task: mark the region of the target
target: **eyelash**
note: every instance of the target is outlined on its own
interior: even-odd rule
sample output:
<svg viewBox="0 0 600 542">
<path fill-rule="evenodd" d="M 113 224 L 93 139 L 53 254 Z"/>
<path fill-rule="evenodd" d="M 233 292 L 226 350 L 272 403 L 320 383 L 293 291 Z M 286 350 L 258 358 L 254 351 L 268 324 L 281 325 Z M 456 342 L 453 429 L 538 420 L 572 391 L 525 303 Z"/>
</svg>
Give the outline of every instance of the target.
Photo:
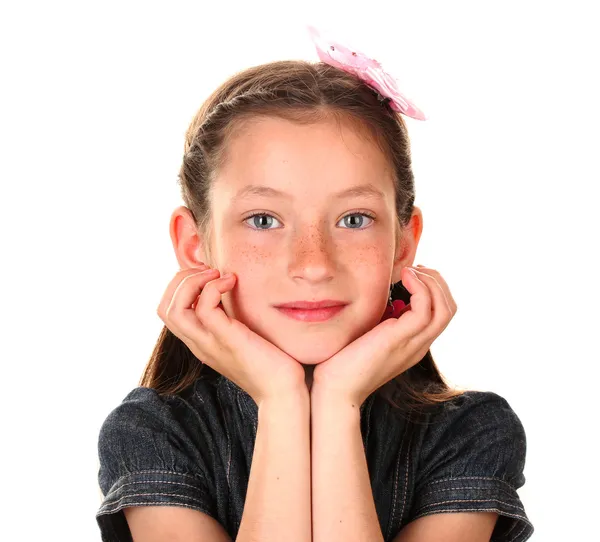
<svg viewBox="0 0 600 542">
<path fill-rule="evenodd" d="M 351 212 L 343 216 L 340 221 L 349 216 L 356 215 L 361 215 L 366 216 L 375 222 L 376 220 L 375 216 L 371 213 L 363 211 L 359 212 Z M 243 221 L 244 222 L 256 216 L 270 216 L 276 219 L 278 219 L 272 215 L 268 213 L 262 212 L 256 212 L 244 218 Z M 269 231 L 272 229 L 278 229 L 276 228 L 263 229 L 250 227 L 255 231 Z M 358 230 L 364 230 L 367 228 L 343 228 L 341 229 Z"/>
</svg>

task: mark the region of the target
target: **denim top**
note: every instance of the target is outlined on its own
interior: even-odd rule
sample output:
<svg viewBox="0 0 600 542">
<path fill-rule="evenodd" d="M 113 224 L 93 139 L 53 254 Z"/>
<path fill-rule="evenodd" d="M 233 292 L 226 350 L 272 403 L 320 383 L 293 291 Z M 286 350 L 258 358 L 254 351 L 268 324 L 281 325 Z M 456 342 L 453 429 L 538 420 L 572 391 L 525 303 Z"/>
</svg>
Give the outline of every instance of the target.
<svg viewBox="0 0 600 542">
<path fill-rule="evenodd" d="M 242 517 L 257 429 L 258 409 L 253 399 L 233 382 L 220 375 L 215 379 L 199 378 L 186 390 L 176 395 L 160 396 L 155 389 L 140 387 L 133 389 L 107 417 L 100 430 L 98 448 L 100 464 L 98 479 L 104 497 L 96 517 L 103 542 L 133 541 L 122 509 L 129 506 L 158 505 L 184 506 L 201 511 L 215 518 L 235 541 Z M 417 422 L 408 415 L 402 415 L 375 391 L 361 406 L 361 429 L 375 506 L 384 540 L 390 542 L 407 523 L 425 515 L 461 511 L 492 511 L 500 515 L 491 540 L 495 542 L 521 542 L 529 538 L 534 530 L 516 490 L 525 483 L 526 436 L 520 420 L 505 399 L 492 392 L 469 391 L 438 406 Z"/>
</svg>

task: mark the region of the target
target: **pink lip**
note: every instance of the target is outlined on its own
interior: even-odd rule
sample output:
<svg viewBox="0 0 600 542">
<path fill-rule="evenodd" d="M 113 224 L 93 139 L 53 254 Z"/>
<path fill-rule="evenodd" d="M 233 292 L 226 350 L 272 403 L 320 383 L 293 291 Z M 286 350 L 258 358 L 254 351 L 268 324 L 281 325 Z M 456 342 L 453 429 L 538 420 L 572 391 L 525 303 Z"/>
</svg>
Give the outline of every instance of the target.
<svg viewBox="0 0 600 542">
<path fill-rule="evenodd" d="M 327 299 L 323 300 L 314 302 L 308 301 L 297 301 L 280 304 L 275 306 L 278 308 L 311 309 L 316 309 L 347 305 L 347 303 L 343 301 L 333 300 Z"/>
<path fill-rule="evenodd" d="M 282 307 L 276 307 L 277 309 L 290 318 L 306 322 L 319 322 L 328 320 L 343 310 L 346 305 L 339 305 L 330 307 L 311 309 L 298 309 Z"/>
</svg>

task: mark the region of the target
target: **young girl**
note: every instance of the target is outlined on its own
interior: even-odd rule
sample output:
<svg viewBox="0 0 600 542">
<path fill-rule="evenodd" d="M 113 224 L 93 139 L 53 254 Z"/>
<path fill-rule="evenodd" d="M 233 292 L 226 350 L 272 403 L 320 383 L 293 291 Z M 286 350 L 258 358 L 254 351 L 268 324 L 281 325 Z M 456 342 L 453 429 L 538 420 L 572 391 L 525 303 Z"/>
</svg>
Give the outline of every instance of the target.
<svg viewBox="0 0 600 542">
<path fill-rule="evenodd" d="M 106 418 L 99 435 L 99 483 L 105 498 L 96 517 L 104 541 L 239 541 L 448 542 L 525 541 L 534 532 L 516 490 L 523 485 L 526 443 L 523 426 L 507 402 L 496 393 L 452 390 L 441 377 L 428 348 L 455 315 L 457 306 L 443 277 L 433 269 L 413 264 L 423 225 L 422 213 L 416 206 L 408 136 L 402 114 L 421 119 L 425 116 L 395 89 L 394 82 L 375 61 L 314 34 L 321 62 L 279 61 L 246 69 L 221 85 L 199 110 L 187 132 L 180 181 L 184 205 L 173 212 L 169 230 L 180 270 L 168 286 L 157 310 L 165 325 L 140 383 Z"/>
</svg>

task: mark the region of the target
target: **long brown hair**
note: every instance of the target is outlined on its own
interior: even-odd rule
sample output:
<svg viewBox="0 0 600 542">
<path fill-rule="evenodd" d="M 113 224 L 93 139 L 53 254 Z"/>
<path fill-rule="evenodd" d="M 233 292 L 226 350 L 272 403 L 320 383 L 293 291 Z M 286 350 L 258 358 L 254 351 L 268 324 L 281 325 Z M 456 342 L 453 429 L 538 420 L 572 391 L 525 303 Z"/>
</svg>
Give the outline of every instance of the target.
<svg viewBox="0 0 600 542">
<path fill-rule="evenodd" d="M 346 119 L 356 123 L 357 129 L 365 129 L 393 165 L 397 224 L 397 241 L 401 241 L 400 232 L 408 223 L 414 209 L 415 193 L 408 134 L 401 115 L 391 110 L 372 89 L 357 78 L 322 62 L 299 61 L 277 61 L 249 68 L 231 77 L 212 93 L 194 117 L 186 134 L 183 159 L 179 174 L 179 183 L 183 200 L 193 216 L 199 232 L 204 237 L 207 265 L 214 267 L 210 253 L 212 231 L 209 193 L 216 173 L 225 159 L 229 137 L 244 121 L 260 116 L 273 116 L 304 124 L 313 123 L 327 118 Z M 209 378 L 218 376 L 217 372 L 197 359 L 184 343 L 164 325 L 140 382 L 141 386 L 155 388 L 160 394 L 176 394 L 191 385 L 200 376 Z M 447 386 L 429 350 L 420 362 L 383 386 L 377 391 L 395 407 L 403 411 L 423 410 L 461 393 Z M 392 299 L 401 299 L 408 304 L 411 298 L 408 292 L 399 281 L 392 289 Z"/>
</svg>

